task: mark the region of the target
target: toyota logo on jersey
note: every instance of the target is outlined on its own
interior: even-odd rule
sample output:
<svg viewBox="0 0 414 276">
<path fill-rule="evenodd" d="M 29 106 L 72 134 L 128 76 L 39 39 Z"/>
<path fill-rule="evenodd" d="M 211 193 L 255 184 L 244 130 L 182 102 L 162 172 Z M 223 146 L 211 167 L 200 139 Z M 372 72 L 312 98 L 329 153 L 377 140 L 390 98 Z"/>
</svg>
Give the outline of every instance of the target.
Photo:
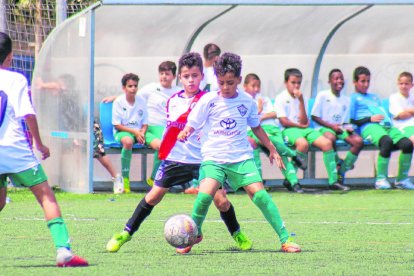
<svg viewBox="0 0 414 276">
<path fill-rule="evenodd" d="M 231 129 L 235 128 L 237 124 L 235 120 L 233 119 L 227 118 L 229 119 L 225 119 L 220 122 L 221 127 L 225 128 L 226 129 Z"/>
</svg>

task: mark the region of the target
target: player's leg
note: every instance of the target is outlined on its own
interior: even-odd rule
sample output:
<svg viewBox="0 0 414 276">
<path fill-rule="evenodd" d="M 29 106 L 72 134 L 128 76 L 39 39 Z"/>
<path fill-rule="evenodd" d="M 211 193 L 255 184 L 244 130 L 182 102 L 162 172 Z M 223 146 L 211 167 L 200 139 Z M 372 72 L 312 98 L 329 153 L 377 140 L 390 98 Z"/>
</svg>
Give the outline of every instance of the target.
<svg viewBox="0 0 414 276">
<path fill-rule="evenodd" d="M 342 176 L 348 171 L 352 169 L 353 169 L 355 163 L 361 150 L 363 147 L 364 143 L 362 137 L 356 134 L 352 134 L 347 136 L 342 140 L 345 140 L 350 146 L 350 148 L 346 155 L 338 172 L 338 174 Z"/>
<path fill-rule="evenodd" d="M 164 127 L 160 126 L 149 126 L 146 135 L 145 140 L 146 138 L 146 144 L 150 146 L 151 148 L 155 150 L 154 154 L 153 167 L 150 178 L 148 180 L 147 178 L 147 183 L 151 186 L 152 186 L 157 172 L 159 167 L 162 161 L 158 158 L 158 154 L 160 147 L 164 130 Z"/>
<path fill-rule="evenodd" d="M 395 188 L 404 189 L 414 190 L 414 185 L 408 177 L 408 173 L 411 165 L 413 149 L 413 145 L 411 141 L 406 137 L 396 128 L 392 128 L 389 130 L 389 134 L 392 139 L 394 143 L 394 147 L 402 151 L 399 157 L 399 163 L 398 172 L 395 184 Z"/>
<path fill-rule="evenodd" d="M 4 208 L 6 204 L 7 192 L 7 177 L 4 173 L 4 175 L 0 175 L 0 212 L 1 212 L 3 208 Z"/>
<path fill-rule="evenodd" d="M 253 149 L 253 154 L 254 160 L 259 171 L 260 175 L 262 175 L 262 165 L 260 157 L 260 153 L 261 149 L 258 144 L 259 141 L 258 140 L 251 130 L 250 131 L 249 129 L 247 138 L 250 144 Z"/>
<path fill-rule="evenodd" d="M 132 149 L 133 145 L 136 141 L 134 136 L 130 133 L 126 132 L 119 132 L 115 135 L 115 139 L 120 142 L 121 142 L 122 146 L 123 146 L 121 152 L 121 162 L 122 174 L 124 185 L 124 190 L 125 194 L 130 192 L 130 182 L 129 178 L 130 174 L 130 167 L 132 156 Z"/>
</svg>

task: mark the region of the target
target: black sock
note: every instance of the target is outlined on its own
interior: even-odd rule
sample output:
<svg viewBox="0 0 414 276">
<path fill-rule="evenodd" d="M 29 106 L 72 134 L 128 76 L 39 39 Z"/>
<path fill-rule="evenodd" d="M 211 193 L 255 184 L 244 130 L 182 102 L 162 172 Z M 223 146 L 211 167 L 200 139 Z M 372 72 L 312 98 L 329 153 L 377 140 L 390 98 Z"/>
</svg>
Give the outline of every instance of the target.
<svg viewBox="0 0 414 276">
<path fill-rule="evenodd" d="M 132 216 L 127 223 L 124 229 L 126 231 L 132 236 L 139 228 L 141 224 L 145 219 L 151 212 L 154 207 L 146 202 L 144 197 L 137 206 Z"/>
<path fill-rule="evenodd" d="M 220 215 L 225 224 L 226 224 L 227 228 L 231 235 L 232 235 L 240 229 L 240 226 L 237 220 L 235 212 L 232 204 L 230 202 L 230 207 L 228 211 L 224 212 L 220 212 Z"/>
</svg>

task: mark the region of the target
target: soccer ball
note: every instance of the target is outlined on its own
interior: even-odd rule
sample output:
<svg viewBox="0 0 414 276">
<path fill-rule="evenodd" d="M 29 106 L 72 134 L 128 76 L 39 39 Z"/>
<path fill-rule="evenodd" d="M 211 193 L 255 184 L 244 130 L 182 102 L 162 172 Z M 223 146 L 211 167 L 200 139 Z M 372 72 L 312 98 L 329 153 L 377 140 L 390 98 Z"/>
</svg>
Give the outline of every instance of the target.
<svg viewBox="0 0 414 276">
<path fill-rule="evenodd" d="M 184 214 L 178 214 L 180 215 L 175 215 L 169 218 L 166 222 L 164 228 L 164 234 L 165 238 L 169 244 L 176 248 L 183 248 L 194 244 L 197 238 L 198 232 L 197 226 L 193 219 L 189 216 Z"/>
</svg>

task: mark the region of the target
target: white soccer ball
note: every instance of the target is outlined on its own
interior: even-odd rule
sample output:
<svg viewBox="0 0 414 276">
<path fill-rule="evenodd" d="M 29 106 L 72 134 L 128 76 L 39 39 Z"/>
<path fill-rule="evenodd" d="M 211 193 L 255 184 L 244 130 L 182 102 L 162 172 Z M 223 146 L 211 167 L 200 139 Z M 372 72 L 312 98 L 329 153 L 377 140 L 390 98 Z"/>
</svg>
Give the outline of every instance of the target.
<svg viewBox="0 0 414 276">
<path fill-rule="evenodd" d="M 194 244 L 197 238 L 198 232 L 197 226 L 193 219 L 189 216 L 184 214 L 178 214 L 180 215 L 175 215 L 169 218 L 166 222 L 164 228 L 164 234 L 165 238 L 169 244 L 176 248 L 183 248 Z"/>
</svg>

